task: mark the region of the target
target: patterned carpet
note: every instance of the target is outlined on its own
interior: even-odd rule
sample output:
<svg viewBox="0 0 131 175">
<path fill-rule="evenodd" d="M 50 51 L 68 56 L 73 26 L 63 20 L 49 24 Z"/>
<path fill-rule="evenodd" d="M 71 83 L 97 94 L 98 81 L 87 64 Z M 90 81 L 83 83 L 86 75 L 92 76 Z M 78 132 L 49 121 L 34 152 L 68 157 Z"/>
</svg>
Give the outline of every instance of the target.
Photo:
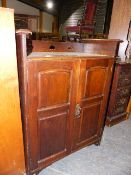
<svg viewBox="0 0 131 175">
<path fill-rule="evenodd" d="M 130 119 L 120 123 L 110 128 L 106 127 L 105 127 L 101 145 L 99 146 L 92 145 L 78 151 L 69 156 L 66 157 L 56 162 L 50 166 L 40 172 L 39 175 L 131 175 L 131 116 Z"/>
</svg>

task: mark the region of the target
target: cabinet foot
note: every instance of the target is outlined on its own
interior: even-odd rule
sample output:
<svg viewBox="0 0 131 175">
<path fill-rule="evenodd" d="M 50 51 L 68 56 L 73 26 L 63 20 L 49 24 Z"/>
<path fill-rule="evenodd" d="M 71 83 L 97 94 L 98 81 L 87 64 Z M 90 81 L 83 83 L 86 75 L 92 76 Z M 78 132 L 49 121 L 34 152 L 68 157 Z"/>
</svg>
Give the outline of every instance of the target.
<svg viewBox="0 0 131 175">
<path fill-rule="evenodd" d="M 96 146 L 100 146 L 100 143 L 95 143 Z"/>
<path fill-rule="evenodd" d="M 101 141 L 102 140 L 98 141 L 95 143 L 93 143 L 97 146 L 100 146 Z"/>
</svg>

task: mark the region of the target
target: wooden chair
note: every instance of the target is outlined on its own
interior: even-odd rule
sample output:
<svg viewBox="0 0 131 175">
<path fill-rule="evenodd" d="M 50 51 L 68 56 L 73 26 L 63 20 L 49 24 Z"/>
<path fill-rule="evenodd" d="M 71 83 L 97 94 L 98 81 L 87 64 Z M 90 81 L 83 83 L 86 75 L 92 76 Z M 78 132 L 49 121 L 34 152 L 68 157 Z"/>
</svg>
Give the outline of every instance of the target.
<svg viewBox="0 0 131 175">
<path fill-rule="evenodd" d="M 76 34 L 71 35 L 72 36 L 74 35 L 74 39 L 78 39 L 76 38 L 82 39 L 82 34 L 89 33 L 87 34 L 94 35 L 95 24 L 95 20 L 94 19 L 96 10 L 97 2 L 98 1 L 92 0 L 87 0 L 89 1 L 85 4 L 85 8 L 84 13 L 82 19 L 78 21 L 77 26 L 66 26 L 65 28 L 67 35 L 67 39 L 69 39 L 70 38 L 70 33 L 72 32 Z"/>
</svg>

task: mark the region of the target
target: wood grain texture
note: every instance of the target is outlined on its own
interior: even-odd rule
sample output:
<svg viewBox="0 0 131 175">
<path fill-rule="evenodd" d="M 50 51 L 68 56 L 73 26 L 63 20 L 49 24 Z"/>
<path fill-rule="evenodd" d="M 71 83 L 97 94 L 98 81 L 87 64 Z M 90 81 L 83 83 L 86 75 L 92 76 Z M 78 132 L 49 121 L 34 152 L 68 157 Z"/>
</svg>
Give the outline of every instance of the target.
<svg viewBox="0 0 131 175">
<path fill-rule="evenodd" d="M 127 36 L 129 24 L 129 22 L 131 18 L 131 0 L 114 0 L 113 9 L 112 14 L 110 27 L 109 34 L 109 39 L 115 38 L 117 39 L 121 39 L 125 42 L 121 44 L 119 50 L 119 55 L 123 60 L 125 57 L 125 52 L 127 45 Z"/>
<path fill-rule="evenodd" d="M 123 41 L 122 40 L 106 39 L 84 39 L 86 40 L 82 40 L 81 43 L 75 42 L 61 42 L 49 41 L 33 40 L 32 43 L 33 48 L 32 52 L 83 52 L 90 55 L 90 54 L 95 55 L 95 54 L 102 55 L 113 56 L 114 58 L 114 53 L 115 51 L 115 56 L 117 56 L 118 46 L 119 48 L 119 43 Z M 51 49 L 52 48 L 54 49 Z"/>
<path fill-rule="evenodd" d="M 15 36 L 14 19 L 13 10 L 10 9 L 0 8 L 0 63 L 0 175 L 23 175 L 25 171 L 24 162 L 23 140 L 22 131 L 21 118 L 20 109 L 19 96 L 18 85 L 17 68 L 16 53 Z"/>
</svg>

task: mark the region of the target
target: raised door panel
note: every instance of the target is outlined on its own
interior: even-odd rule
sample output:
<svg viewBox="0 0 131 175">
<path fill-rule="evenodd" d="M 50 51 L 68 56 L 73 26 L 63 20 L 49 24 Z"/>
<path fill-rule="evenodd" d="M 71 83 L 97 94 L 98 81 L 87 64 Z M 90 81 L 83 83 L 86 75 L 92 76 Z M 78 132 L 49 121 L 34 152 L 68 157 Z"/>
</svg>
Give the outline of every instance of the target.
<svg viewBox="0 0 131 175">
<path fill-rule="evenodd" d="M 50 118 L 42 119 L 39 120 L 39 126 L 40 132 L 39 130 L 40 140 L 40 159 L 47 158 L 62 151 L 65 151 L 66 147 L 66 133 L 67 119 L 68 115 L 65 111 L 65 113 L 57 114 L 59 115 L 50 116 Z"/>
<path fill-rule="evenodd" d="M 55 70 L 40 72 L 38 76 L 39 80 L 39 85 L 38 90 L 39 94 L 38 97 L 39 102 L 38 106 L 39 108 L 44 107 L 56 105 L 67 103 L 69 102 L 69 96 L 70 82 L 71 72 L 67 70 L 62 70 L 56 69 L 58 70 Z M 43 97 L 43 93 L 44 91 L 44 95 Z"/>
<path fill-rule="evenodd" d="M 82 112 L 81 128 L 80 133 L 80 142 L 84 141 L 88 138 L 92 138 L 91 137 L 96 135 L 97 137 L 96 133 L 97 134 L 98 125 L 99 119 L 99 114 L 98 116 L 100 108 L 100 103 L 95 103 L 95 104 L 83 107 Z"/>
<path fill-rule="evenodd" d="M 56 61 L 51 60 L 49 61 L 36 61 L 29 63 L 29 81 L 28 85 L 30 106 L 29 111 L 29 116 L 31 116 L 29 119 L 30 137 L 31 159 L 32 159 L 31 163 L 31 167 L 38 168 L 42 166 L 46 166 L 55 160 L 67 154 L 71 151 L 71 131 L 70 133 L 72 122 L 72 117 L 74 112 L 75 104 L 76 88 L 77 90 L 76 84 L 78 80 L 78 76 L 77 69 L 79 66 L 79 62 L 75 61 L 60 61 L 56 60 Z"/>
<path fill-rule="evenodd" d="M 110 69 L 112 64 L 111 61 L 104 59 L 97 59 L 99 60 L 92 59 L 94 60 L 82 61 L 81 66 L 80 81 L 78 98 L 77 101 L 81 108 L 81 112 L 80 115 L 76 116 L 74 119 L 74 146 L 73 144 L 74 149 L 76 149 L 81 146 L 95 142 L 95 141 L 98 142 L 104 117 L 104 105 L 106 105 L 107 95 L 107 94 L 109 87 L 106 86 L 109 82 L 111 75 L 111 69 Z"/>
<path fill-rule="evenodd" d="M 86 72 L 86 82 L 85 84 L 86 88 L 85 86 L 84 98 L 90 98 L 104 94 L 103 93 L 104 86 L 105 84 L 106 72 L 106 68 L 104 67 L 91 67 L 93 68 L 88 68 Z"/>
</svg>

